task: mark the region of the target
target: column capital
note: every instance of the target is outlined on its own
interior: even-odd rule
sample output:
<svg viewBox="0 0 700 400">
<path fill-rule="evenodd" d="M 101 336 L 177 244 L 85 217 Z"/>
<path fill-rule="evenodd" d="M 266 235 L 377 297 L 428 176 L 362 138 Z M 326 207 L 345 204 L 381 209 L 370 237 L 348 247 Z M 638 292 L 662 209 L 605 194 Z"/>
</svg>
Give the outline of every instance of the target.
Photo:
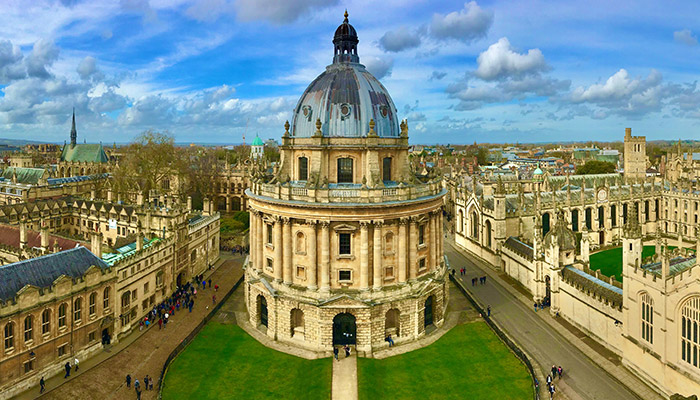
<svg viewBox="0 0 700 400">
<path fill-rule="evenodd" d="M 383 226 L 384 222 L 384 220 L 373 220 L 372 222 L 376 229 L 378 226 L 379 228 Z"/>
<path fill-rule="evenodd" d="M 304 221 L 304 224 L 315 227 L 315 226 L 319 224 L 320 223 L 316 220 L 314 220 L 308 219 Z"/>
<path fill-rule="evenodd" d="M 366 230 L 371 223 L 371 221 L 364 220 L 359 222 L 360 226 L 360 228 Z"/>
<path fill-rule="evenodd" d="M 323 221 L 318 221 L 319 226 L 320 225 L 322 229 L 329 229 L 330 225 L 330 223 L 329 221 L 325 221 L 321 220 Z"/>
<path fill-rule="evenodd" d="M 402 217 L 400 218 L 399 219 L 399 224 L 402 225 L 407 225 L 409 222 L 409 217 Z"/>
<path fill-rule="evenodd" d="M 279 218 L 283 224 L 287 225 L 291 225 L 292 221 L 292 218 L 288 217 L 279 217 Z"/>
</svg>

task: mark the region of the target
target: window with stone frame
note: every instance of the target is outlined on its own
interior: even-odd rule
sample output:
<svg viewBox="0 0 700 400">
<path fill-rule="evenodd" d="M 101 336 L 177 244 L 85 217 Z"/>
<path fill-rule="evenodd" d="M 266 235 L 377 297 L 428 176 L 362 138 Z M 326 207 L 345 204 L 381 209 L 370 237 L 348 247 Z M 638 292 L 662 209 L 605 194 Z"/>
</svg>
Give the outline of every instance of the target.
<svg viewBox="0 0 700 400">
<path fill-rule="evenodd" d="M 24 342 L 28 342 L 33 340 L 33 315 L 29 315 L 25 318 L 24 323 Z"/>
<path fill-rule="evenodd" d="M 66 325 L 66 321 L 67 305 L 68 304 L 64 303 L 59 306 L 58 311 L 58 324 L 59 328 L 64 328 Z"/>
<path fill-rule="evenodd" d="M 57 349 L 58 353 L 58 357 L 60 357 L 64 356 L 67 352 L 67 344 L 66 344 L 59 346 Z"/>
<path fill-rule="evenodd" d="M 352 253 L 351 250 L 351 234 L 349 233 L 340 233 L 338 234 L 339 240 L 339 254 L 342 255 L 349 255 Z"/>
<path fill-rule="evenodd" d="M 14 324 L 13 322 L 9 322 L 5 325 L 4 330 L 4 346 L 5 352 L 14 348 Z"/>
<path fill-rule="evenodd" d="M 425 244 L 425 224 L 422 224 L 418 225 L 418 244 L 421 245 Z"/>
<path fill-rule="evenodd" d="M 51 314 L 51 310 L 49 309 L 45 309 L 42 313 L 42 335 L 50 333 Z"/>
<path fill-rule="evenodd" d="M 390 157 L 385 157 L 384 159 L 383 157 L 382 173 L 382 177 L 384 182 L 392 181 L 392 158 Z"/>
<path fill-rule="evenodd" d="M 353 170 L 353 158 L 337 158 L 337 183 L 354 183 Z"/>
<path fill-rule="evenodd" d="M 392 254 L 394 250 L 394 235 L 392 232 L 388 232 L 385 236 L 385 247 L 384 245 L 385 254 Z"/>
<path fill-rule="evenodd" d="M 681 308 L 681 360 L 694 367 L 699 367 L 698 359 L 700 355 L 700 339 L 698 333 L 700 322 L 700 296 L 696 296 L 687 300 Z"/>
<path fill-rule="evenodd" d="M 298 162 L 298 180 L 301 181 L 307 181 L 308 179 L 308 158 L 306 157 L 299 157 Z"/>
<path fill-rule="evenodd" d="M 424 270 L 426 267 L 426 258 L 421 258 L 419 259 L 418 270 L 420 271 Z"/>
<path fill-rule="evenodd" d="M 349 270 L 340 270 L 339 273 L 339 281 L 344 282 L 348 282 L 352 280 L 352 272 Z"/>
<path fill-rule="evenodd" d="M 266 232 L 267 244 L 272 245 L 273 241 L 273 225 L 268 223 L 266 225 Z"/>
<path fill-rule="evenodd" d="M 651 344 L 653 344 L 653 300 L 648 293 L 644 293 L 640 296 L 641 312 L 641 338 Z"/>
<path fill-rule="evenodd" d="M 269 258 L 267 258 L 266 261 L 267 261 L 266 266 L 268 270 L 272 271 L 273 269 L 273 260 Z"/>
<path fill-rule="evenodd" d="M 78 322 L 81 320 L 82 310 L 82 298 L 77 298 L 79 299 L 75 299 L 74 304 L 73 310 L 74 314 L 74 322 Z"/>
<path fill-rule="evenodd" d="M 105 310 L 109 309 L 110 303 L 110 288 L 108 287 L 104 289 L 103 294 L 103 309 Z"/>
<path fill-rule="evenodd" d="M 27 360 L 23 365 L 24 369 L 24 373 L 26 374 L 34 370 L 34 360 Z"/>
<path fill-rule="evenodd" d="M 97 294 L 98 293 L 94 292 L 90 294 L 89 299 L 89 303 L 88 308 L 89 316 L 94 316 L 96 311 L 96 300 Z"/>
<path fill-rule="evenodd" d="M 305 268 L 304 266 L 297 266 L 296 269 L 296 278 L 299 279 L 304 280 L 306 279 Z"/>
<path fill-rule="evenodd" d="M 394 267 L 392 266 L 386 266 L 384 269 L 385 273 L 384 277 L 386 278 L 384 279 L 393 279 L 394 277 Z"/>
</svg>

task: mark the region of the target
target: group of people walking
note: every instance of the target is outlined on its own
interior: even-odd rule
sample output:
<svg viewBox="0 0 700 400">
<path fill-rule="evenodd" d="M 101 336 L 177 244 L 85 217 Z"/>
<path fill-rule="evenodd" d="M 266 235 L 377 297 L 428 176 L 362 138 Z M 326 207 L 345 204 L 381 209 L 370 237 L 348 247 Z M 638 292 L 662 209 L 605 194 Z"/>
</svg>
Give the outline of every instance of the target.
<svg viewBox="0 0 700 400">
<path fill-rule="evenodd" d="M 154 379 L 147 375 L 143 378 L 143 389 L 138 379 L 135 379 L 133 385 L 137 396 L 137 400 L 140 400 L 142 390 L 153 390 L 154 386 Z M 126 376 L 126 385 L 129 390 L 131 387 L 132 377 L 128 373 Z"/>
<path fill-rule="evenodd" d="M 347 345 L 342 346 L 343 351 L 344 349 L 345 354 L 345 358 L 347 358 L 349 357 L 351 353 L 349 345 L 345 344 Z M 339 346 L 333 346 L 334 359 L 335 358 L 338 362 L 339 360 Z"/>
<path fill-rule="evenodd" d="M 552 365 L 551 372 L 547 377 L 547 388 L 550 395 L 550 400 L 554 399 L 554 397 L 556 390 L 554 383 L 554 379 L 561 379 L 563 375 L 563 370 L 561 366 Z"/>
</svg>

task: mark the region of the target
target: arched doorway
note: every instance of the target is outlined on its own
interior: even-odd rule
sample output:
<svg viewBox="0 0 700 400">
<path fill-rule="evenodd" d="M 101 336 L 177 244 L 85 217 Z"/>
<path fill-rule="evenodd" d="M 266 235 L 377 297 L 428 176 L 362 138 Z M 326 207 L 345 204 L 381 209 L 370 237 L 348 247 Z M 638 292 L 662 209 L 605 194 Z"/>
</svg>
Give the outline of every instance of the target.
<svg viewBox="0 0 700 400">
<path fill-rule="evenodd" d="M 424 327 L 426 327 L 432 324 L 433 324 L 433 318 L 434 312 L 433 308 L 434 304 L 434 296 L 430 296 L 426 299 L 425 303 L 424 312 Z"/>
<path fill-rule="evenodd" d="M 257 300 L 259 319 L 259 324 L 263 326 L 268 327 L 268 315 L 267 302 L 264 296 L 260 295 L 258 295 Z"/>
<path fill-rule="evenodd" d="M 183 285 L 184 277 L 182 272 L 181 272 L 177 275 L 176 282 L 177 287 L 182 287 Z"/>
<path fill-rule="evenodd" d="M 394 308 L 387 311 L 385 318 L 385 336 L 392 335 L 395 337 L 399 337 L 399 331 L 400 311 Z"/>
<path fill-rule="evenodd" d="M 340 313 L 333 318 L 333 345 L 356 345 L 356 320 L 355 316 L 349 313 Z"/>
</svg>

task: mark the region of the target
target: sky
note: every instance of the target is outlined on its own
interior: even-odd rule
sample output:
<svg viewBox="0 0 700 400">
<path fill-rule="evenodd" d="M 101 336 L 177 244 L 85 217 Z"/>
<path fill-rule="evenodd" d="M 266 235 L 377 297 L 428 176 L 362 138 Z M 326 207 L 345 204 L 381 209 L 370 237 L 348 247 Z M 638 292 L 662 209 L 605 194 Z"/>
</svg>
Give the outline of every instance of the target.
<svg viewBox="0 0 700 400">
<path fill-rule="evenodd" d="M 177 142 L 236 144 L 255 137 L 279 139 L 304 88 L 333 61 L 332 35 L 347 9 L 360 41 L 358 48 L 359 60 L 387 87 L 402 119 L 408 119 L 410 143 L 472 143 L 622 140 L 625 126 L 650 139 L 700 139 L 700 88 L 696 87 L 700 69 L 700 1 L 564 1 L 538 0 L 518 1 L 382 0 L 84 0 L 2 0 L 0 6 L 0 137 L 62 143 L 69 138 L 71 111 L 75 108 L 79 141 L 126 143 L 147 129 L 173 134 Z"/>
</svg>

